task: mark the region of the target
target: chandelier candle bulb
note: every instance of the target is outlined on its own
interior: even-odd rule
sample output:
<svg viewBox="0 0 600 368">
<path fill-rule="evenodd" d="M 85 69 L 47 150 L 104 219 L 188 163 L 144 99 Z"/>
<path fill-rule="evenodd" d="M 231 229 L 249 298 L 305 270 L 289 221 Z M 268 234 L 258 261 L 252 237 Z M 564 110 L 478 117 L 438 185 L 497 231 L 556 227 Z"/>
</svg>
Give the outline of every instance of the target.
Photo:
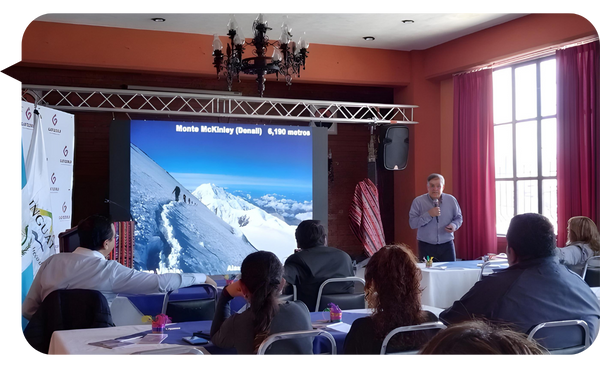
<svg viewBox="0 0 600 368">
<path fill-rule="evenodd" d="M 230 92 L 234 78 L 240 81 L 240 74 L 255 75 L 259 93 L 262 98 L 265 89 L 266 75 L 271 74 L 281 75 L 285 77 L 286 84 L 290 87 L 293 76 L 300 77 L 300 68 L 305 69 L 305 61 L 308 56 L 306 37 L 302 39 L 301 45 L 292 40 L 291 30 L 286 21 L 283 22 L 281 35 L 278 41 L 270 41 L 267 32 L 271 29 L 263 15 L 261 13 L 252 24 L 253 39 L 247 44 L 255 49 L 252 51 L 253 57 L 244 58 L 245 39 L 233 16 L 228 23 L 228 36 L 230 40 L 227 46 L 227 52 L 221 51 L 222 45 L 215 34 L 213 45 L 213 64 L 217 70 L 217 77 L 224 75 L 227 81 L 228 88 Z M 266 56 L 270 47 L 275 48 L 271 56 Z"/>
<path fill-rule="evenodd" d="M 234 15 L 231 15 L 231 17 L 229 21 L 227 26 L 228 30 L 237 30 L 238 28 L 238 24 L 236 20 Z"/>
<path fill-rule="evenodd" d="M 218 51 L 222 50 L 223 47 L 222 43 L 219 38 L 217 34 L 214 34 L 214 39 L 212 44 L 213 50 L 213 51 L 220 50 Z"/>
</svg>

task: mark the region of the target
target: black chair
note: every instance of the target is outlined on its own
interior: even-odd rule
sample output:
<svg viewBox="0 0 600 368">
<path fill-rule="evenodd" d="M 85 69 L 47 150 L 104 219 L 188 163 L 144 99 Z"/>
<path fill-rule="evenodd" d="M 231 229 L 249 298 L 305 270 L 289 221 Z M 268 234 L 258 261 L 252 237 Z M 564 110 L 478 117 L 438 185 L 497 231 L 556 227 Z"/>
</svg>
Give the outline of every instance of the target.
<svg viewBox="0 0 600 368">
<path fill-rule="evenodd" d="M 208 298 L 204 293 L 195 295 L 191 294 L 187 298 L 176 300 L 170 300 L 172 291 L 166 292 L 163 302 L 162 313 L 167 314 L 173 323 L 195 321 L 212 320 L 214 316 L 216 308 L 217 292 L 216 288 L 212 285 L 208 284 L 199 284 L 186 287 L 185 289 L 196 288 L 203 288 L 206 293 L 208 293 Z"/>
<path fill-rule="evenodd" d="M 583 272 L 582 277 L 590 287 L 600 287 L 600 256 L 594 256 L 587 259 L 585 264 Z"/>
<path fill-rule="evenodd" d="M 345 293 L 341 294 L 324 294 L 323 291 L 325 286 L 330 283 L 349 282 L 360 282 L 364 288 L 365 283 L 364 279 L 357 277 L 346 277 L 342 278 L 332 278 L 324 281 L 320 286 L 317 297 L 315 308 L 315 312 L 321 311 L 326 308 L 329 303 L 337 304 L 342 309 L 362 309 L 366 308 L 366 303 L 364 297 L 364 292 L 352 294 Z"/>
<path fill-rule="evenodd" d="M 291 284 L 292 292 L 292 294 L 287 294 L 281 293 L 283 294 L 279 295 L 278 299 L 283 302 L 288 301 L 296 301 L 297 299 L 297 290 L 296 285 Z"/>
<path fill-rule="evenodd" d="M 97 290 L 74 289 L 56 290 L 47 296 L 29 322 L 24 331 L 24 335 L 29 344 L 38 351 L 47 354 L 53 331 L 65 330 L 108 327 L 114 327 L 108 303 L 103 294 Z"/>
</svg>

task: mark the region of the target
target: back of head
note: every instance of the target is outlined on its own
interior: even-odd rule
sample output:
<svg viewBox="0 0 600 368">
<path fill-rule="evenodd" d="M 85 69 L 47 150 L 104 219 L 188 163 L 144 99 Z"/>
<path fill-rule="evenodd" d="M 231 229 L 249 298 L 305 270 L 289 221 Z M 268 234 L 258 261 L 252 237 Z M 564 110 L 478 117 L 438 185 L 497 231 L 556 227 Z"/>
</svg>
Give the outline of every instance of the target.
<svg viewBox="0 0 600 368">
<path fill-rule="evenodd" d="M 600 252 L 600 235 L 596 225 L 590 218 L 583 216 L 577 216 L 569 219 L 568 223 L 569 229 L 568 238 L 570 243 L 579 242 L 588 244 L 595 253 Z"/>
<path fill-rule="evenodd" d="M 306 249 L 325 245 L 326 241 L 326 234 L 325 230 L 323 226 L 319 220 L 303 220 L 297 227 L 295 233 L 297 244 L 300 249 Z"/>
<path fill-rule="evenodd" d="M 111 224 L 113 224 L 109 218 L 99 215 L 92 215 L 80 221 L 77 227 L 77 231 L 80 241 L 80 246 L 92 250 L 100 250 L 102 247 L 105 240 L 111 240 L 114 236 Z"/>
<path fill-rule="evenodd" d="M 268 336 L 272 320 L 277 310 L 277 297 L 281 289 L 282 285 L 283 266 L 275 254 L 267 251 L 258 251 L 248 255 L 241 264 L 241 280 L 251 294 L 250 301 L 250 308 L 254 315 L 254 348 L 256 351 L 261 342 Z"/>
<path fill-rule="evenodd" d="M 527 340 L 527 335 L 517 332 L 505 327 L 495 326 L 480 320 L 474 320 L 453 325 L 437 333 L 421 350 L 420 354 L 510 354 L 533 355 L 544 354 L 544 349 L 535 342 Z"/>
<path fill-rule="evenodd" d="M 550 256 L 554 254 L 556 243 L 553 226 L 547 218 L 542 215 L 535 213 L 527 213 L 513 217 L 509 226 L 506 237 L 508 245 L 517 255 L 519 260 L 523 260 L 541 258 Z"/>
<path fill-rule="evenodd" d="M 366 298 L 369 306 L 375 310 L 373 316 L 376 328 L 376 335 L 383 339 L 388 332 L 397 327 L 421 323 L 420 281 L 421 275 L 420 271 L 416 264 L 417 259 L 407 246 L 402 245 L 387 245 L 378 250 L 370 259 L 365 269 L 365 288 Z"/>
</svg>

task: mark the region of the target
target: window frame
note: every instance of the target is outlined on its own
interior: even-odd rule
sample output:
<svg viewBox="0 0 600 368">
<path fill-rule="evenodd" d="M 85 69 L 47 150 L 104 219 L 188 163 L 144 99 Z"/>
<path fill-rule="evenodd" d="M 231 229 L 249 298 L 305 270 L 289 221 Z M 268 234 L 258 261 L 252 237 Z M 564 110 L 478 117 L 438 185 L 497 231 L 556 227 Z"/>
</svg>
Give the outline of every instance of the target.
<svg viewBox="0 0 600 368">
<path fill-rule="evenodd" d="M 542 176 L 542 121 L 546 119 L 557 118 L 557 111 L 555 110 L 553 115 L 542 116 L 541 83 L 541 63 L 553 59 L 557 59 L 555 54 L 536 59 L 504 66 L 493 70 L 493 72 L 511 68 L 511 106 L 512 112 L 511 117 L 511 121 L 497 124 L 494 122 L 493 127 L 511 125 L 512 133 L 512 177 L 504 178 L 497 178 L 495 175 L 495 183 L 502 182 L 513 182 L 513 216 L 518 215 L 518 194 L 517 187 L 519 181 L 537 181 L 537 213 L 543 214 L 543 180 L 552 179 L 557 179 L 557 175 L 551 176 Z M 537 176 L 517 177 L 517 123 L 536 121 L 537 137 Z M 526 66 L 536 64 L 536 116 L 525 119 L 516 120 L 516 96 L 515 69 Z M 497 237 L 504 237 L 507 235 L 500 233 L 497 228 L 496 233 Z"/>
</svg>

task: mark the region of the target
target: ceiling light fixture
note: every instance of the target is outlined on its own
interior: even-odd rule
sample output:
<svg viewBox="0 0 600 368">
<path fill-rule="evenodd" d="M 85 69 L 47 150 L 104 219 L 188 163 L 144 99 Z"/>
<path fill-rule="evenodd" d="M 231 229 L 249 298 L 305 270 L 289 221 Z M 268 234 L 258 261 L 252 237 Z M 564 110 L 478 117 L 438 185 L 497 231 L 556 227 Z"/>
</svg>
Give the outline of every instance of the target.
<svg viewBox="0 0 600 368">
<path fill-rule="evenodd" d="M 407 20 L 402 20 L 403 23 L 414 23 L 414 20 L 406 19 Z"/>
<path fill-rule="evenodd" d="M 153 20 L 155 22 L 164 22 L 167 20 L 164 18 L 151 18 L 151 20 Z"/>
<path fill-rule="evenodd" d="M 214 34 L 213 45 L 213 64 L 217 71 L 217 76 L 224 74 L 230 91 L 234 77 L 240 81 L 240 73 L 257 75 L 258 91 L 262 98 L 265 88 L 265 75 L 275 73 L 278 81 L 279 74 L 285 77 L 286 85 L 290 86 L 292 82 L 292 76 L 300 77 L 300 68 L 305 69 L 305 61 L 307 57 L 309 44 L 304 37 L 300 37 L 297 43 L 292 40 L 291 28 L 287 25 L 285 19 L 281 27 L 281 34 L 279 40 L 270 43 L 266 32 L 271 29 L 261 13 L 252 24 L 253 40 L 248 44 L 256 49 L 252 53 L 256 56 L 247 58 L 243 58 L 245 39 L 233 15 L 228 24 L 228 36 L 231 42 L 227 44 L 226 55 L 222 51 L 223 46 L 217 34 Z M 273 52 L 271 57 L 266 56 L 268 46 L 273 47 Z"/>
<path fill-rule="evenodd" d="M 363 37 L 364 40 L 369 41 L 374 41 L 375 39 L 375 37 L 371 36 L 367 36 Z"/>
</svg>

